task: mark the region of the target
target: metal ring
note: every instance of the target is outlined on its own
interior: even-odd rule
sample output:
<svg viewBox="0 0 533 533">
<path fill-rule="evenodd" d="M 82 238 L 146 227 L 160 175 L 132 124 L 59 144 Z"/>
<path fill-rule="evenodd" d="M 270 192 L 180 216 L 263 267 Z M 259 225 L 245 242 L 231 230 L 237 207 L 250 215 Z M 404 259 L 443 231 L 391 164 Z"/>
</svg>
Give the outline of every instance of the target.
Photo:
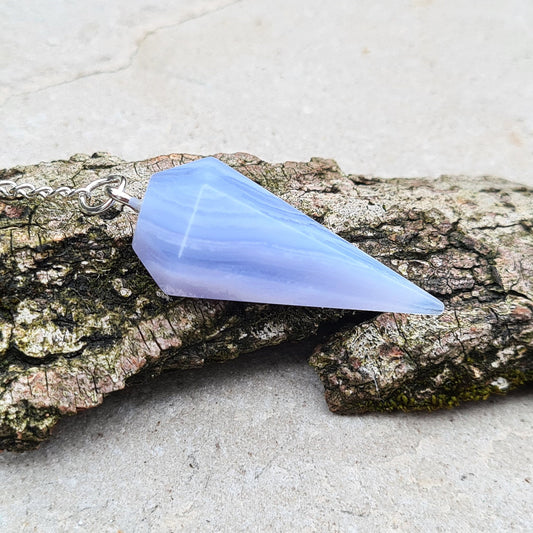
<svg viewBox="0 0 533 533">
<path fill-rule="evenodd" d="M 9 199 L 15 196 L 17 183 L 13 181 L 9 180 L 0 180 L 0 198 Z"/>
<path fill-rule="evenodd" d="M 122 190 L 125 188 L 127 182 L 125 176 L 115 175 L 111 175 L 97 180 L 96 180 L 83 189 L 78 191 L 79 195 L 78 201 L 81 211 L 88 215 L 94 215 L 103 213 L 110 209 L 115 203 L 115 199 L 110 196 L 107 200 L 100 204 L 94 205 L 90 205 L 87 201 L 91 196 L 92 191 L 100 187 L 108 186 L 113 183 L 118 183 L 117 189 Z M 109 196 L 107 189 L 105 189 L 106 194 Z"/>
</svg>

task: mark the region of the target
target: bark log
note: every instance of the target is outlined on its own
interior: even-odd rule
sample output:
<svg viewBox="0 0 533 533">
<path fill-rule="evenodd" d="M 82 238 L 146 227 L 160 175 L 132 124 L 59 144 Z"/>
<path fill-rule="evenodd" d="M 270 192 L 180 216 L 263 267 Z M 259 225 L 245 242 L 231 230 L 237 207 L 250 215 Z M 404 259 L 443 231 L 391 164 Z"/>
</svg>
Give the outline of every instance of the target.
<svg viewBox="0 0 533 533">
<path fill-rule="evenodd" d="M 437 409 L 511 390 L 533 378 L 533 190 L 498 178 L 442 177 L 438 179 L 381 179 L 343 174 L 332 160 L 314 159 L 307 163 L 268 164 L 248 154 L 218 155 L 218 157 L 443 300 L 447 309 L 440 318 L 173 298 L 162 295 L 137 259 L 130 245 L 136 215 L 116 210 L 100 217 L 86 217 L 63 203 L 0 203 L 0 449 L 27 450 L 47 438 L 60 417 L 99 405 L 105 396 L 134 382 L 170 369 L 188 369 L 226 360 L 270 346 L 307 339 L 317 346 L 310 359 L 324 384 L 329 408 L 340 413 L 357 413 L 373 410 Z M 91 156 L 77 155 L 68 160 L 0 171 L 0 178 L 39 184 L 80 186 L 113 172 L 127 175 L 131 191 L 140 197 L 151 173 L 198 158 L 178 153 L 140 162 L 126 162 L 103 152 Z"/>
</svg>

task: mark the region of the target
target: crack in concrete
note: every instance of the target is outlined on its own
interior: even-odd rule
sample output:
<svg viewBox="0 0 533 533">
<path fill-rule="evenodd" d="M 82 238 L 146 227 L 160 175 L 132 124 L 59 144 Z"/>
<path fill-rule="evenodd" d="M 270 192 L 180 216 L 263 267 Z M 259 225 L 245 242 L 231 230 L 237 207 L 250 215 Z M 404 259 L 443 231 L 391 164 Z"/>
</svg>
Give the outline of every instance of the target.
<svg viewBox="0 0 533 533">
<path fill-rule="evenodd" d="M 136 41 L 133 52 L 129 56 L 125 65 L 111 69 L 96 70 L 85 73 L 78 74 L 72 79 L 65 80 L 32 90 L 13 94 L 7 97 L 1 105 L 0 103 L 0 109 L 7 106 L 11 100 L 22 97 L 40 93 L 58 87 L 68 85 L 77 81 L 99 75 L 116 74 L 124 71 L 130 68 L 145 42 L 152 36 L 162 31 L 169 29 L 176 28 L 184 24 L 201 19 L 221 11 L 239 3 L 243 2 L 243 0 L 234 0 L 234 1 L 199 14 L 174 23 L 164 25 L 148 30 Z M 184 77 L 183 78 L 177 77 L 185 82 L 197 84 L 200 82 Z"/>
</svg>

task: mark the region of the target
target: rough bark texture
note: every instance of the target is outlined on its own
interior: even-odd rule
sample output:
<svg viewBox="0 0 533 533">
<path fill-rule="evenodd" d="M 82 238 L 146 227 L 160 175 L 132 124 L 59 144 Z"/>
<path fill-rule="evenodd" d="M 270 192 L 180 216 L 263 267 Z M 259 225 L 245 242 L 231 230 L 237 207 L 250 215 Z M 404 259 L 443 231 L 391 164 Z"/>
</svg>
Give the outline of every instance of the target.
<svg viewBox="0 0 533 533">
<path fill-rule="evenodd" d="M 309 163 L 268 164 L 244 153 L 218 157 L 442 299 L 447 309 L 440 318 L 171 298 L 159 292 L 129 246 L 136 215 L 115 210 L 101 217 L 86 217 L 63 203 L 0 203 L 0 448 L 15 450 L 30 449 L 46 438 L 60 417 L 99 405 L 106 395 L 144 377 L 152 377 L 166 369 L 188 369 L 216 361 L 223 361 L 269 346 L 306 339 L 314 340 L 317 346 L 310 360 L 322 379 L 330 409 L 343 413 L 401 409 L 436 409 L 506 391 L 533 379 L 533 190 L 496 178 L 443 177 L 437 180 L 411 179 L 385 180 L 342 174 L 333 160 L 312 159 Z M 0 178 L 42 184 L 79 186 L 112 172 L 127 175 L 131 191 L 141 197 L 151 173 L 198 158 L 176 154 L 134 163 L 124 162 L 105 153 L 1 171 Z"/>
</svg>

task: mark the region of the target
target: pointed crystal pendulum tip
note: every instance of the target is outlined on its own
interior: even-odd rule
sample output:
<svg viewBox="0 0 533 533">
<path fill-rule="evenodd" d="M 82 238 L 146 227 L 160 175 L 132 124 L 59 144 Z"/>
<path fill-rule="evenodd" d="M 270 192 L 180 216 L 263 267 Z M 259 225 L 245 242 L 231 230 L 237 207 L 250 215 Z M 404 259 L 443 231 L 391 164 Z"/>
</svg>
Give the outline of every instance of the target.
<svg viewBox="0 0 533 533">
<path fill-rule="evenodd" d="M 235 170 L 214 158 L 208 157 L 152 175 L 141 207 L 133 241 L 133 248 L 160 288 L 168 295 L 291 305 L 422 314 L 440 314 L 444 308 L 440 301 Z"/>
</svg>

